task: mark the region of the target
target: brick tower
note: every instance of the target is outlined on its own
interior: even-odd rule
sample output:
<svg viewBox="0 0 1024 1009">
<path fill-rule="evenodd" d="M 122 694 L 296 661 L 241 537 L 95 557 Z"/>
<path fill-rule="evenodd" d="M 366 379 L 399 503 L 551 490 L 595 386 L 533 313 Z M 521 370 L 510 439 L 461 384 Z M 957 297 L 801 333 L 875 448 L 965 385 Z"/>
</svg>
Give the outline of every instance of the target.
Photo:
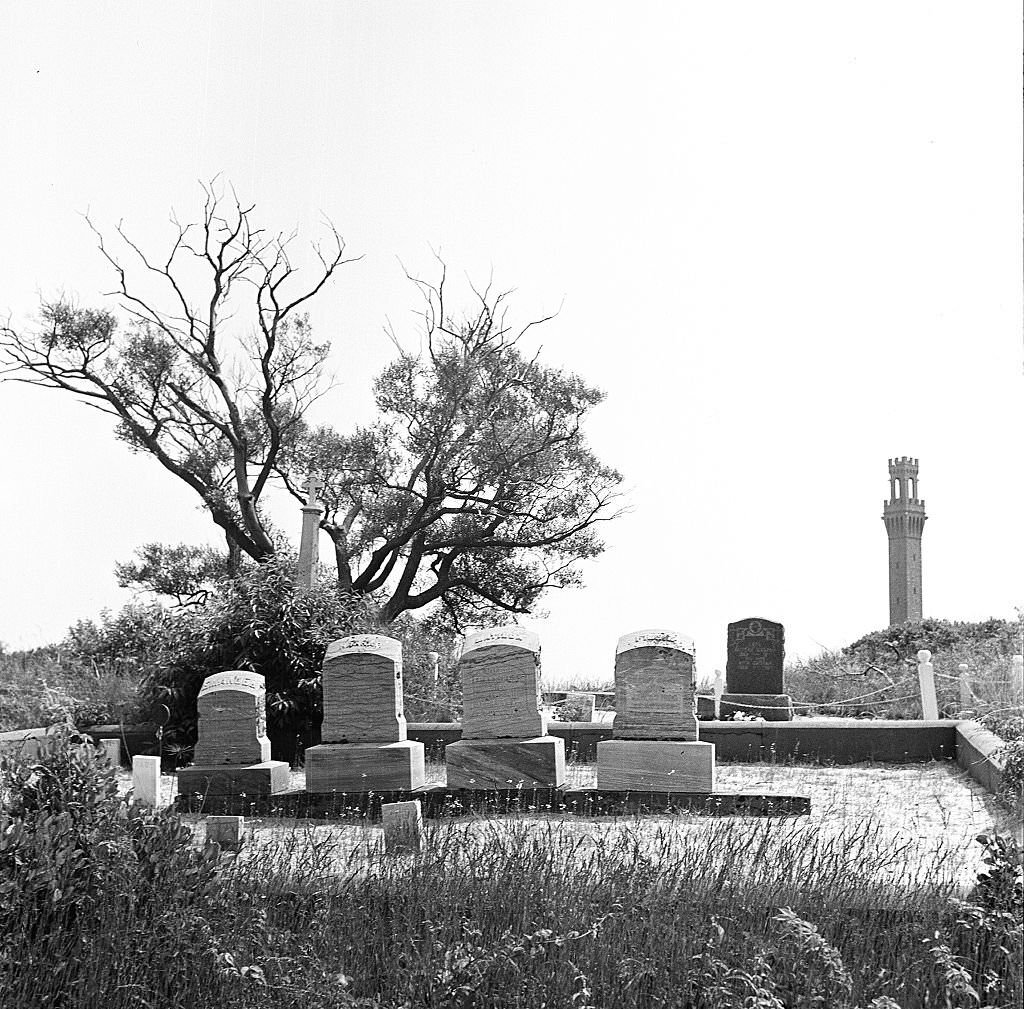
<svg viewBox="0 0 1024 1009">
<path fill-rule="evenodd" d="M 889 625 L 922 620 L 922 577 L 921 542 L 924 523 L 926 519 L 924 502 L 917 497 L 918 460 L 907 457 L 889 459 L 890 499 L 884 503 L 884 520 L 889 540 Z"/>
</svg>

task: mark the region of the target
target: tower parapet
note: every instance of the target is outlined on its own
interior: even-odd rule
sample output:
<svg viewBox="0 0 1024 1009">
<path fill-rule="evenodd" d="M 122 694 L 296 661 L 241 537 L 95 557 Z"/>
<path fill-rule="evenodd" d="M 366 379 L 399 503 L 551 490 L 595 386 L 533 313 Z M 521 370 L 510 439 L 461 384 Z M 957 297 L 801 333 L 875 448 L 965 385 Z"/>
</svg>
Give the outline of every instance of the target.
<svg viewBox="0 0 1024 1009">
<path fill-rule="evenodd" d="M 918 497 L 918 481 L 919 459 L 903 456 L 889 460 L 890 497 L 883 504 L 883 517 L 889 540 L 889 595 L 890 625 L 922 619 L 922 585 L 921 540 L 926 518 L 924 500 Z"/>
</svg>

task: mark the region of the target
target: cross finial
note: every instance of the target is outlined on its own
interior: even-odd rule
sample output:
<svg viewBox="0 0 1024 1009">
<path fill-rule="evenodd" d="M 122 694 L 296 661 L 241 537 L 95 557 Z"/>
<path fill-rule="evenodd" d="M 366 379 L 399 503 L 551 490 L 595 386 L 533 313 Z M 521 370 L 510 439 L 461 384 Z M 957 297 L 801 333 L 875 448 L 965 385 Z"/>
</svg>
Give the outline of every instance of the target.
<svg viewBox="0 0 1024 1009">
<path fill-rule="evenodd" d="M 307 496 L 306 504 L 309 506 L 317 506 L 317 494 L 324 486 L 324 481 L 320 478 L 314 475 L 310 475 L 307 480 L 306 488 L 305 489 Z"/>
</svg>

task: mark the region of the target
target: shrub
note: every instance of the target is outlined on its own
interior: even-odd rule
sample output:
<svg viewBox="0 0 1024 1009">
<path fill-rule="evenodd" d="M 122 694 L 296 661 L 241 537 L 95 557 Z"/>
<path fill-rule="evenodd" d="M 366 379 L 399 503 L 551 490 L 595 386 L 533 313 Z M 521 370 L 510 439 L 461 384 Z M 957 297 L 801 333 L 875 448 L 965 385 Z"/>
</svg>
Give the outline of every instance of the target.
<svg viewBox="0 0 1024 1009">
<path fill-rule="evenodd" d="M 215 847 L 199 851 L 190 844 L 192 833 L 174 814 L 130 806 L 117 795 L 116 770 L 92 747 L 69 730 L 49 737 L 34 758 L 4 756 L 0 761 L 0 986 L 15 1005 L 57 1004 L 52 1000 L 103 983 L 112 994 L 124 973 L 149 974 L 148 984 L 155 984 L 170 953 L 202 959 L 205 949 L 189 949 L 189 935 L 198 923 L 195 910 L 208 895 L 217 871 L 218 852 Z"/>
<path fill-rule="evenodd" d="M 59 648 L 55 646 L 0 656 L 0 731 L 47 726 L 68 721 L 79 726 L 104 722 L 137 721 L 143 714 L 144 699 L 139 694 L 139 681 L 136 676 L 105 668 L 89 669 L 61 654 Z"/>
<path fill-rule="evenodd" d="M 1005 739 L 1020 733 L 1019 703 L 1013 698 L 1008 681 L 1012 654 L 1019 652 L 1022 622 L 993 619 L 975 623 L 929 619 L 897 625 L 864 636 L 838 652 L 826 652 L 809 660 L 791 663 L 786 672 L 787 688 L 799 705 L 798 713 L 889 718 L 921 718 L 921 712 L 916 653 L 924 648 L 932 652 L 940 711 L 947 716 L 960 716 L 958 665 L 967 663 L 977 697 L 971 717 L 984 715 L 994 721 L 987 726 Z"/>
</svg>

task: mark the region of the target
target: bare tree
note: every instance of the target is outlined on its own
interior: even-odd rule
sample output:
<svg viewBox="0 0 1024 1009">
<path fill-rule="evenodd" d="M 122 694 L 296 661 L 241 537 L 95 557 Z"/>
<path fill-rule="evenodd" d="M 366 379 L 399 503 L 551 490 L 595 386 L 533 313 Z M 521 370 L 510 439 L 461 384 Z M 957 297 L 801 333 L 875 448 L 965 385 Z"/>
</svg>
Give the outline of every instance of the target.
<svg viewBox="0 0 1024 1009">
<path fill-rule="evenodd" d="M 113 294 L 128 320 L 123 327 L 112 310 L 80 308 L 64 296 L 41 304 L 41 327 L 27 334 L 6 325 L 0 328 L 0 373 L 10 379 L 68 392 L 117 419 L 117 435 L 136 451 L 146 451 L 198 494 L 225 536 L 233 569 L 242 553 L 259 560 L 276 549 L 259 504 L 286 442 L 293 438 L 311 404 L 325 391 L 322 375 L 328 344 L 315 342 L 307 315 L 299 311 L 347 262 L 344 242 L 330 223 L 326 248 L 315 246 L 319 267 L 305 282 L 288 255 L 295 235 L 269 235 L 254 225 L 253 206 L 242 204 L 233 191 L 227 197 L 215 181 L 203 187 L 205 198 L 200 222 L 182 225 L 172 213 L 175 236 L 165 257 L 151 258 L 118 225 L 117 248 L 86 218 L 119 282 Z"/>
</svg>

